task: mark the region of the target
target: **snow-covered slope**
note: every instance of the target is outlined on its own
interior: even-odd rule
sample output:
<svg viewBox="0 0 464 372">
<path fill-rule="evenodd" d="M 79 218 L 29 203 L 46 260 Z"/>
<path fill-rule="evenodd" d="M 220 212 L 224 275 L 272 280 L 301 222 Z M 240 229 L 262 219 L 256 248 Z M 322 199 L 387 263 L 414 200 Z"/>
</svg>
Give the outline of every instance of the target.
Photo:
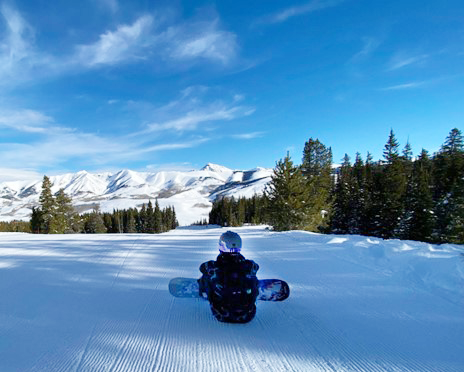
<svg viewBox="0 0 464 372">
<path fill-rule="evenodd" d="M 260 194 L 270 179 L 272 169 L 259 168 L 247 171 L 235 171 L 225 167 L 210 163 L 200 170 L 187 172 L 167 171 L 154 173 L 123 170 L 113 174 L 109 173 L 93 174 L 83 171 L 73 174 L 67 174 L 50 177 L 53 184 L 53 193 L 63 188 L 67 194 L 71 196 L 74 204 L 80 212 L 90 211 L 96 204 L 100 205 L 102 211 L 110 212 L 114 209 L 124 209 L 132 207 L 141 207 L 143 203 L 158 198 L 161 208 L 172 204 L 176 209 L 177 217 L 182 226 L 207 218 L 213 200 L 219 196 L 250 197 L 256 194 Z M 38 205 L 38 201 L 41 191 L 42 179 L 34 182 L 10 182 L 0 183 L 0 220 L 29 219 L 32 206 Z"/>
<path fill-rule="evenodd" d="M 456 245 L 432 245 L 424 243 L 353 236 L 322 235 L 303 232 L 273 233 L 260 226 L 234 229 L 241 234 L 244 244 L 243 253 L 260 265 L 259 278 L 284 278 L 292 288 L 290 298 L 281 303 L 259 302 L 256 319 L 245 325 L 222 324 L 214 319 L 206 301 L 199 299 L 180 299 L 170 296 L 167 285 L 171 277 L 199 277 L 199 264 L 216 257 L 218 236 L 226 230 L 220 228 L 194 229 L 181 228 L 162 235 L 56 235 L 0 234 L 0 371 L 79 371 L 119 372 L 142 371 L 386 371 L 411 372 L 462 371 L 464 364 L 464 263 L 461 256 L 464 247 Z"/>
</svg>

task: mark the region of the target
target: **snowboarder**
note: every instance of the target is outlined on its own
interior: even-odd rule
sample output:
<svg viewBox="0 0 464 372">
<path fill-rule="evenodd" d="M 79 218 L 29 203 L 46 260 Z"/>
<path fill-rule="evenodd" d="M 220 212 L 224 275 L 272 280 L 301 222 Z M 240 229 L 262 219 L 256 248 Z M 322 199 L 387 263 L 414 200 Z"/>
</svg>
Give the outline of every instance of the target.
<svg viewBox="0 0 464 372">
<path fill-rule="evenodd" d="M 256 313 L 256 307 L 255 303 L 259 292 L 258 284 L 259 284 L 256 274 L 259 268 L 258 264 L 251 260 L 247 260 L 241 253 L 242 241 L 240 237 L 236 232 L 228 231 L 220 235 L 219 244 L 220 253 L 215 261 L 212 260 L 204 263 L 199 268 L 203 275 L 198 281 L 199 287 L 200 295 L 207 298 L 210 303 L 211 310 L 216 319 L 222 322 L 237 323 L 246 323 L 252 320 Z"/>
</svg>

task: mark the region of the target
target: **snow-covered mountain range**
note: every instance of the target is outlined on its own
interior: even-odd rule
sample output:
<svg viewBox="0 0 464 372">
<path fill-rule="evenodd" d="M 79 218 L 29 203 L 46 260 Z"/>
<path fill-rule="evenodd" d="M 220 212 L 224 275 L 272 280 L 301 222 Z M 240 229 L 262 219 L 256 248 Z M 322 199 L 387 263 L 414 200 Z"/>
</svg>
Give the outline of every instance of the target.
<svg viewBox="0 0 464 372">
<path fill-rule="evenodd" d="M 251 197 L 255 194 L 261 194 L 269 181 L 273 170 L 265 168 L 258 168 L 246 171 L 232 170 L 223 166 L 209 163 L 200 170 L 196 170 L 184 172 L 178 171 L 164 171 L 153 173 L 124 170 L 114 173 L 90 173 L 83 171 L 50 177 L 53 184 L 52 192 L 56 192 L 62 188 L 73 199 L 73 203 L 80 213 L 90 211 L 98 204 L 101 210 L 110 212 L 114 209 L 126 209 L 132 207 L 140 207 L 150 200 L 154 201 L 157 197 L 161 208 L 170 205 L 175 207 L 179 223 L 185 225 L 207 218 L 213 201 L 219 196 Z M 15 220 L 28 220 L 33 206 L 37 206 L 42 187 L 42 179 L 34 181 L 17 181 L 0 183 L 0 220 L 6 221 Z"/>
</svg>

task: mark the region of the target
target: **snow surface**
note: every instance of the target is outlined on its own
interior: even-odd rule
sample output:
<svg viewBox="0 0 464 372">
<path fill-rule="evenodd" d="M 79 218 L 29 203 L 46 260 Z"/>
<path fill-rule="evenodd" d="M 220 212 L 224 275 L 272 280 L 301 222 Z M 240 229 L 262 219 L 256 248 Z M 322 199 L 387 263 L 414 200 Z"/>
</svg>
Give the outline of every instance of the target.
<svg viewBox="0 0 464 372">
<path fill-rule="evenodd" d="M 233 229 L 241 234 L 244 243 L 243 254 L 260 264 L 259 278 L 283 278 L 290 284 L 290 298 L 282 303 L 258 302 L 257 318 L 245 325 L 224 324 L 215 320 L 206 301 L 199 299 L 180 299 L 169 296 L 168 281 L 176 276 L 199 277 L 199 264 L 217 256 L 217 238 L 226 229 L 210 228 L 182 228 L 160 235 L 127 234 L 113 235 L 34 235 L 14 233 L 0 233 L 0 371 L 357 371 L 464 371 L 464 262 L 461 255 L 464 247 L 457 245 L 433 245 L 416 242 L 343 235 L 322 235 L 304 232 L 273 233 L 262 227 L 246 227 Z"/>
</svg>

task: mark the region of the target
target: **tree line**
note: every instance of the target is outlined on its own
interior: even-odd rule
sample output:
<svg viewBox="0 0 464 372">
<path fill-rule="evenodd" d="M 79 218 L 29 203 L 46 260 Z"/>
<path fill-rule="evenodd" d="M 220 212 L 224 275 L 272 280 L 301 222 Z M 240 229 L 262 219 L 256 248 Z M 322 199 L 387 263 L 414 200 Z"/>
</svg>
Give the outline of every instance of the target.
<svg viewBox="0 0 464 372">
<path fill-rule="evenodd" d="M 111 213 L 102 213 L 97 204 L 92 212 L 79 215 L 72 204 L 72 200 L 61 188 L 56 194 L 52 193 L 52 184 L 48 176 L 44 176 L 38 207 L 33 207 L 28 230 L 25 222 L 20 225 L 22 231 L 47 234 L 84 233 L 160 233 L 175 229 L 178 225 L 175 209 L 171 206 L 161 209 L 156 199 L 154 207 L 151 201 L 143 205 L 140 211 L 136 208 L 131 208 L 127 210 L 115 210 Z M 10 227 L 19 226 L 17 221 L 9 223 Z"/>
<path fill-rule="evenodd" d="M 414 158 L 409 141 L 402 150 L 392 129 L 383 152 L 383 159 L 374 162 L 369 152 L 364 160 L 358 152 L 353 162 L 346 153 L 339 168 L 333 168 L 332 151 L 318 140 L 310 138 L 305 144 L 301 165 L 295 165 L 289 155 L 277 162 L 271 180 L 262 197 L 257 196 L 249 200 L 221 198 L 214 202 L 209 222 L 226 226 L 233 226 L 245 223 L 268 223 L 277 231 L 298 229 L 317 232 L 343 234 L 357 234 L 387 238 L 398 238 L 440 243 L 446 242 L 464 243 L 464 141 L 461 131 L 454 127 L 450 132 L 440 150 L 431 156 L 424 148 L 419 155 Z"/>
<path fill-rule="evenodd" d="M 0 221 L 0 232 L 25 232 L 29 233 L 31 232 L 30 227 L 30 223 L 25 221 L 23 221 L 13 220 L 8 222 L 4 221 Z"/>
<path fill-rule="evenodd" d="M 265 216 L 267 205 L 266 200 L 263 196 L 255 195 L 251 198 L 246 198 L 242 197 L 237 199 L 224 197 L 216 199 L 213 203 L 212 209 L 209 214 L 209 223 L 224 226 L 241 226 L 246 223 L 257 224 L 267 223 Z"/>
</svg>

